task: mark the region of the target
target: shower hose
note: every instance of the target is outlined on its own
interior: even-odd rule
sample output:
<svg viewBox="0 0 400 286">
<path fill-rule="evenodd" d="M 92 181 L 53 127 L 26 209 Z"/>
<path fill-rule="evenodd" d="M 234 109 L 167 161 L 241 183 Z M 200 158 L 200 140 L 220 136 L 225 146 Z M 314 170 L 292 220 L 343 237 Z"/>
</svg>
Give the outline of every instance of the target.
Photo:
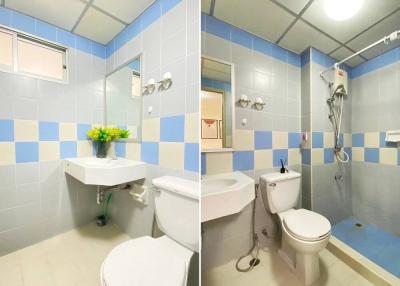
<svg viewBox="0 0 400 286">
<path fill-rule="evenodd" d="M 258 236 L 255 230 L 255 213 L 256 209 L 257 191 L 259 186 L 257 183 L 255 186 L 255 197 L 253 201 L 252 212 L 252 246 L 248 252 L 248 253 L 240 257 L 237 261 L 235 266 L 237 271 L 242 272 L 247 272 L 253 269 L 259 262 L 258 258 L 260 245 L 259 241 Z M 239 263 L 245 258 L 249 256 L 253 257 L 250 261 L 249 266 L 245 268 L 240 268 Z M 252 254 L 255 249 L 255 255 Z"/>
</svg>

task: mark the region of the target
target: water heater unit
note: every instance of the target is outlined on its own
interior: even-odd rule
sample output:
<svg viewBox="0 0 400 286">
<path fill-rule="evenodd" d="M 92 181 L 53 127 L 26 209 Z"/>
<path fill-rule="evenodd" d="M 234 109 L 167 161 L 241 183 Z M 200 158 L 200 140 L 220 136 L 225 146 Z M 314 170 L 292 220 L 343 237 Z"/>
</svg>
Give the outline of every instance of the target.
<svg viewBox="0 0 400 286">
<path fill-rule="evenodd" d="M 333 89 L 334 91 L 339 85 L 343 85 L 344 88 L 347 93 L 348 93 L 348 76 L 346 71 L 336 67 L 334 70 Z"/>
</svg>

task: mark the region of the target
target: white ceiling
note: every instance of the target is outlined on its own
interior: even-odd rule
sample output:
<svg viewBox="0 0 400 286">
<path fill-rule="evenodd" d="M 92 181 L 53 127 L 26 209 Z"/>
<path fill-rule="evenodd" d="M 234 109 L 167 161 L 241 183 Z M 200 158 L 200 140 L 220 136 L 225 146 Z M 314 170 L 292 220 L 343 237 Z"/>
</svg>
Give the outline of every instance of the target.
<svg viewBox="0 0 400 286">
<path fill-rule="evenodd" d="M 400 0 L 364 0 L 363 6 L 355 16 L 345 21 L 335 21 L 327 17 L 323 8 L 323 0 L 253 0 L 249 1 L 231 0 L 202 0 L 202 12 L 206 13 L 217 18 L 297 53 L 301 53 L 307 47 L 312 46 L 333 57 L 339 61 L 396 30 L 400 30 Z M 349 65 L 354 66 L 385 52 L 393 47 L 400 46 L 400 40 L 388 46 L 382 44 L 376 48 L 364 53 L 348 62 Z"/>
<path fill-rule="evenodd" d="M 156 0 L 58 0 L 4 0 L 0 3 L 6 7 L 36 18 L 57 26 L 103 44 L 107 43 L 143 12 L 143 11 Z"/>
</svg>

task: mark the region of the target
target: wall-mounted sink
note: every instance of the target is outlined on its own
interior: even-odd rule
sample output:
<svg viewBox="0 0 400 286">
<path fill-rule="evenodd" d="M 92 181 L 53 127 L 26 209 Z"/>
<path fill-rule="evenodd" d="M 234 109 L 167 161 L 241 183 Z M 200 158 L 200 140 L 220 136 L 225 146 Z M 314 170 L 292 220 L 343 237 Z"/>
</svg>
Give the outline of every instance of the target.
<svg viewBox="0 0 400 286">
<path fill-rule="evenodd" d="M 83 183 L 90 185 L 109 186 L 113 186 L 145 178 L 146 172 L 145 162 L 129 160 L 121 158 L 114 160 L 110 158 L 103 158 L 85 157 L 83 158 L 77 158 L 65 159 L 65 172 L 74 177 Z"/>
<path fill-rule="evenodd" d="M 201 182 L 201 205 L 202 209 L 201 220 L 203 222 L 214 219 L 233 214 L 238 213 L 255 198 L 254 184 L 254 180 L 241 172 L 231 172 L 233 173 L 228 173 L 206 176 L 204 176 Z"/>
</svg>

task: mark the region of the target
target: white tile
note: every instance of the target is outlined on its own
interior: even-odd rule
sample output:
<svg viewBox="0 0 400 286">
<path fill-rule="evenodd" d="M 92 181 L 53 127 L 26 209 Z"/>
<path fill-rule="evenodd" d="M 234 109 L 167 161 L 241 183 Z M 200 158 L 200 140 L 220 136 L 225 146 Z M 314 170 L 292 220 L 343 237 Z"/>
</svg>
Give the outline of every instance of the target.
<svg viewBox="0 0 400 286">
<path fill-rule="evenodd" d="M 234 171 L 233 170 L 233 157 L 232 152 L 225 152 L 221 153 L 206 153 L 206 169 L 207 175 L 214 174 L 230 172 Z"/>
<path fill-rule="evenodd" d="M 127 142 L 126 147 L 126 158 L 132 160 L 137 160 L 139 161 L 141 157 L 141 147 L 140 143 L 131 142 Z"/>
<path fill-rule="evenodd" d="M 253 150 L 254 148 L 254 131 L 252 130 L 248 130 L 236 129 L 235 132 L 234 148 L 236 151 L 240 151 Z"/>
<path fill-rule="evenodd" d="M 301 163 L 301 150 L 300 148 L 296 148 L 292 149 L 292 148 L 288 150 L 288 162 L 289 166 L 300 165 Z"/>
<path fill-rule="evenodd" d="M 15 145 L 14 143 L 6 142 L 0 142 L 0 165 L 11 165 L 15 164 Z"/>
<path fill-rule="evenodd" d="M 334 136 L 333 132 L 324 132 L 323 138 L 324 140 L 324 148 L 333 148 L 334 146 L 335 139 Z"/>
<path fill-rule="evenodd" d="M 185 115 L 185 142 L 192 143 L 197 143 L 199 140 L 199 127 L 200 123 L 199 118 L 199 114 L 197 113 L 189 113 Z"/>
<path fill-rule="evenodd" d="M 324 164 L 324 149 L 322 148 L 315 148 L 313 149 L 312 150 L 312 158 L 311 160 L 313 165 L 320 165 Z"/>
<path fill-rule="evenodd" d="M 392 165 L 396 166 L 397 164 L 397 156 L 398 150 L 395 148 L 380 148 L 379 151 L 379 163 L 382 164 L 388 165 Z"/>
<path fill-rule="evenodd" d="M 254 155 L 254 160 L 255 170 L 260 170 L 272 168 L 272 150 L 255 150 Z"/>
<path fill-rule="evenodd" d="M 364 141 L 365 139 L 365 147 L 372 148 L 379 148 L 380 142 L 380 133 L 378 132 L 367 132 L 363 135 L 365 136 Z"/>
<path fill-rule="evenodd" d="M 14 125 L 15 141 L 38 141 L 39 137 L 39 132 L 38 121 L 30 120 L 14 120 Z"/>
<path fill-rule="evenodd" d="M 352 134 L 350 133 L 344 133 L 344 146 L 347 147 L 351 147 L 352 145 Z"/>
<path fill-rule="evenodd" d="M 41 141 L 39 144 L 39 157 L 40 161 L 48 161 L 59 160 L 60 158 L 60 147 L 59 142 L 51 141 Z"/>
<path fill-rule="evenodd" d="M 92 4 L 106 11 L 112 15 L 126 22 L 126 23 L 130 23 L 137 17 L 150 5 L 155 1 L 153 0 L 138 0 L 134 1 L 120 0 L 115 0 L 111 1 L 105 0 L 95 0 Z"/>
<path fill-rule="evenodd" d="M 363 162 L 364 162 L 364 148 L 360 147 L 353 147 L 352 150 L 352 161 Z"/>
<path fill-rule="evenodd" d="M 142 141 L 149 141 L 156 142 L 160 141 L 160 118 L 148 118 L 142 120 Z"/>
<path fill-rule="evenodd" d="M 287 149 L 288 147 L 288 134 L 287 132 L 273 131 L 272 134 L 272 148 L 275 149 Z"/>
<path fill-rule="evenodd" d="M 159 145 L 159 162 L 160 166 L 167 168 L 169 168 L 175 170 L 183 170 L 184 168 L 184 144 L 182 143 L 168 142 L 160 142 Z"/>
<path fill-rule="evenodd" d="M 233 0 L 217 0 L 215 5 L 214 14 L 215 17 L 242 29 L 274 42 L 285 30 L 295 17 L 275 4 L 269 1 L 247 1 Z"/>
<path fill-rule="evenodd" d="M 91 141 L 85 140 L 83 141 L 78 141 L 77 144 L 77 153 L 78 157 L 89 157 L 93 156 L 93 142 Z"/>
<path fill-rule="evenodd" d="M 59 125 L 59 129 L 60 135 L 59 133 L 60 141 L 72 141 L 77 140 L 77 128 L 75 123 L 69 123 L 61 122 Z"/>
<path fill-rule="evenodd" d="M 125 26 L 125 25 L 118 21 L 105 14 L 94 8 L 90 7 L 86 12 L 76 28 L 75 33 L 91 39 L 101 43 L 106 44 L 116 36 Z"/>
<path fill-rule="evenodd" d="M 17 0 L 12 0 L 6 2 L 5 6 L 12 9 L 45 21 L 52 24 L 67 30 L 71 30 L 81 14 L 86 5 L 86 4 L 79 0 L 58 0 L 56 4 L 53 0 L 37 0 L 33 1 Z"/>
</svg>

